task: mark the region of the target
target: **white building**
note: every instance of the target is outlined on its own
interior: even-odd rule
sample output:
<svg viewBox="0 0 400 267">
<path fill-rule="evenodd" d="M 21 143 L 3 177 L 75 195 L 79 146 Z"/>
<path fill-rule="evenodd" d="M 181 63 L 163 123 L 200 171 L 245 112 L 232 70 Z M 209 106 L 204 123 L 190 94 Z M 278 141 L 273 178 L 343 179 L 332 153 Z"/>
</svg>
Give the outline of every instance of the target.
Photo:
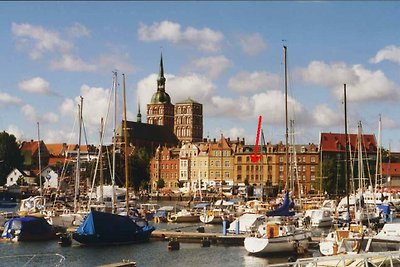
<svg viewBox="0 0 400 267">
<path fill-rule="evenodd" d="M 45 188 L 58 188 L 59 182 L 58 184 L 59 179 L 58 179 L 59 177 L 57 173 L 50 167 L 48 166 L 42 170 L 41 174 L 43 186 Z"/>
</svg>

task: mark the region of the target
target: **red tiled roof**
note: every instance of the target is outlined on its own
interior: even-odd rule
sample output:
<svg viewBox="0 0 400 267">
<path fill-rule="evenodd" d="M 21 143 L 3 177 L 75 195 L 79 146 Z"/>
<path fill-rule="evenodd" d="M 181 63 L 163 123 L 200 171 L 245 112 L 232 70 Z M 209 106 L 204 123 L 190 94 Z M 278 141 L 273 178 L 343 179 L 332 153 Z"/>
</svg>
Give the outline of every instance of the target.
<svg viewBox="0 0 400 267">
<path fill-rule="evenodd" d="M 67 147 L 67 151 L 73 151 L 77 150 L 78 144 L 68 144 Z M 81 151 L 85 151 L 87 152 L 88 150 L 88 146 L 86 145 L 81 145 L 80 148 Z"/>
<path fill-rule="evenodd" d="M 387 176 L 387 175 L 394 176 L 400 176 L 400 163 L 382 163 L 382 175 Z"/>
<path fill-rule="evenodd" d="M 22 144 L 21 151 L 30 151 L 32 155 L 33 154 L 35 153 L 35 152 L 38 148 L 38 142 L 36 141 L 32 141 L 28 142 L 23 142 Z"/>
<path fill-rule="evenodd" d="M 320 148 L 323 152 L 345 152 L 345 134 L 339 133 L 321 133 Z M 368 151 L 371 146 L 375 152 L 377 147 L 374 134 L 363 134 L 362 136 L 364 145 Z M 357 134 L 348 134 L 352 152 L 353 151 L 357 151 Z"/>
<path fill-rule="evenodd" d="M 49 158 L 49 160 L 48 165 L 51 166 L 56 166 L 59 161 L 62 165 L 64 163 L 66 159 L 64 158 L 66 157 L 53 157 Z"/>
<path fill-rule="evenodd" d="M 56 156 L 63 155 L 64 150 L 65 146 L 65 144 L 61 144 L 63 143 L 59 144 L 46 144 L 46 146 L 50 154 L 51 155 Z"/>
</svg>

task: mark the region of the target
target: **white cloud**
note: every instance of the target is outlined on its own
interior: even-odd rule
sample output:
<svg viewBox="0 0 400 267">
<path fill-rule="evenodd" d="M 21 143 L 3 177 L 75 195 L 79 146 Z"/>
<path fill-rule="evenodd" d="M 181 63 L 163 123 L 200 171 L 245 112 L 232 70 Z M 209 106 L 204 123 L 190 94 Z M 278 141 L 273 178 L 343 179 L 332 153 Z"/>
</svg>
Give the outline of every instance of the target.
<svg viewBox="0 0 400 267">
<path fill-rule="evenodd" d="M 66 29 L 67 34 L 71 37 L 74 38 L 85 37 L 90 36 L 90 31 L 83 25 L 79 23 L 75 22 L 74 24 Z"/>
<path fill-rule="evenodd" d="M 387 129 L 393 129 L 398 128 L 399 125 L 398 124 L 396 121 L 388 117 L 384 116 L 382 116 L 382 128 Z"/>
<path fill-rule="evenodd" d="M 11 94 L 0 92 L 0 107 L 2 107 L 12 105 L 20 105 L 24 102 L 21 99 L 10 95 Z"/>
<path fill-rule="evenodd" d="M 69 52 L 73 48 L 73 44 L 60 38 L 58 32 L 50 31 L 46 30 L 42 27 L 29 24 L 22 24 L 12 23 L 12 32 L 16 38 L 17 43 L 19 47 L 30 49 L 29 54 L 32 59 L 37 59 L 41 58 L 44 53 L 49 52 L 56 52 L 65 53 Z"/>
<path fill-rule="evenodd" d="M 15 125 L 9 125 L 7 129 L 6 130 L 7 133 L 12 134 L 15 136 L 17 141 L 20 141 L 24 139 L 24 132 Z"/>
<path fill-rule="evenodd" d="M 234 127 L 232 128 L 228 128 L 230 129 L 223 130 L 224 136 L 229 137 L 232 139 L 239 137 L 244 137 L 246 136 L 246 132 L 245 129 L 241 128 Z"/>
<path fill-rule="evenodd" d="M 282 85 L 281 79 L 279 75 L 274 74 L 266 72 L 255 72 L 251 73 L 245 72 L 241 72 L 229 79 L 228 86 L 229 88 L 235 91 L 242 92 L 253 92 L 260 91 L 275 90 L 279 89 Z"/>
<path fill-rule="evenodd" d="M 39 115 L 36 110 L 32 105 L 27 104 L 21 107 L 21 111 L 25 119 L 26 119 L 30 122 L 39 122 L 45 124 L 51 124 L 56 123 L 59 121 L 59 117 L 56 113 L 52 112 L 48 112 L 42 115 Z"/>
<path fill-rule="evenodd" d="M 25 105 L 21 107 L 21 111 L 24 116 L 28 121 L 33 122 L 37 122 L 38 116 L 36 111 L 34 107 L 28 104 Z"/>
<path fill-rule="evenodd" d="M 194 100 L 198 102 L 203 104 L 207 103 L 211 96 L 215 90 L 215 85 L 210 81 L 204 77 L 193 74 L 181 77 L 169 75 L 165 75 L 166 79 L 166 92 L 171 96 L 171 102 L 175 103 L 186 100 L 189 97 Z M 147 109 L 143 109 L 143 106 L 150 102 L 152 95 L 156 92 L 157 88 L 157 74 L 152 74 L 138 82 L 137 88 L 138 88 L 137 92 L 139 101 L 140 101 L 142 107 L 142 111 Z"/>
<path fill-rule="evenodd" d="M 19 88 L 24 91 L 37 94 L 44 94 L 48 95 L 51 94 L 50 86 L 49 82 L 40 77 L 36 77 L 28 80 L 24 80 L 18 83 Z"/>
<path fill-rule="evenodd" d="M 46 123 L 57 123 L 59 121 L 59 117 L 56 113 L 52 112 L 48 112 L 46 113 L 41 116 L 41 120 L 39 121 Z"/>
<path fill-rule="evenodd" d="M 87 85 L 82 85 L 80 89 L 80 94 L 83 98 L 83 108 L 82 112 L 83 116 L 83 121 L 85 128 L 89 134 L 94 134 L 99 131 L 100 127 L 100 123 L 102 116 L 107 122 L 107 129 L 111 130 L 110 124 L 113 118 L 113 109 L 111 105 L 109 113 L 108 111 L 110 99 L 110 89 L 99 88 L 95 87 L 91 87 Z M 77 122 L 78 112 L 78 103 L 80 103 L 80 95 L 74 99 L 65 99 L 60 107 L 60 113 L 65 116 L 69 116 L 73 118 Z M 121 113 L 117 113 L 117 120 L 121 120 Z"/>
<path fill-rule="evenodd" d="M 212 79 L 214 79 L 218 78 L 222 74 L 230 67 L 232 66 L 232 62 L 224 56 L 216 56 L 214 57 L 205 57 L 194 60 L 190 63 L 190 67 L 194 69 L 199 70 L 206 74 L 206 75 Z"/>
<path fill-rule="evenodd" d="M 242 34 L 239 38 L 239 42 L 242 49 L 245 53 L 251 56 L 255 56 L 260 54 L 262 51 L 266 49 L 267 45 L 260 33 L 254 33 L 252 34 L 247 34 L 249 35 Z"/>
<path fill-rule="evenodd" d="M 366 101 L 389 100 L 394 100 L 399 98 L 399 87 L 387 78 L 383 72 L 379 70 L 375 71 L 371 71 L 366 69 L 361 65 L 348 66 L 344 63 L 335 63 L 330 65 L 319 61 L 313 61 L 304 69 L 298 71 L 304 81 L 324 86 L 327 86 L 331 88 L 338 99 L 341 99 L 343 95 L 343 84 L 347 84 L 347 96 L 349 101 L 359 102 Z"/>
<path fill-rule="evenodd" d="M 376 55 L 368 61 L 371 63 L 378 63 L 383 61 L 386 60 L 394 62 L 400 64 L 400 47 L 398 47 L 394 45 L 389 45 L 391 46 L 386 46 L 386 47 L 378 51 Z"/>
<path fill-rule="evenodd" d="M 48 129 L 43 133 L 43 137 L 42 139 L 46 141 L 44 142 L 49 144 L 54 143 L 69 143 L 67 144 L 74 143 L 78 143 L 77 135 L 75 132 L 75 134 L 68 130 L 58 129 Z"/>
<path fill-rule="evenodd" d="M 93 72 L 97 70 L 97 69 L 96 65 L 86 63 L 80 58 L 76 56 L 69 54 L 63 54 L 59 60 L 53 60 L 50 64 L 51 69 L 56 70 L 62 70 L 76 72 L 81 72 L 79 71 L 88 72 Z"/>
<path fill-rule="evenodd" d="M 272 90 L 264 93 L 255 94 L 251 97 L 251 101 L 253 105 L 253 116 L 258 118 L 259 114 L 263 116 L 263 122 L 267 124 L 275 124 L 279 125 L 285 122 L 285 97 L 283 92 L 276 90 Z M 297 101 L 289 96 L 288 97 L 288 111 L 289 119 L 293 119 L 296 118 L 296 123 L 304 123 L 306 116 L 306 112 L 301 104 Z"/>
<path fill-rule="evenodd" d="M 114 54 L 110 54 L 108 55 L 102 55 L 96 60 L 96 64 L 95 65 L 99 66 L 106 71 L 113 70 L 117 70 L 123 73 L 133 73 L 136 69 L 133 65 L 129 63 L 129 58 L 125 55 Z"/>
<path fill-rule="evenodd" d="M 220 32 L 212 30 L 208 28 L 198 29 L 192 27 L 188 27 L 185 29 L 181 29 L 181 25 L 177 23 L 165 20 L 159 23 L 158 22 L 154 23 L 150 26 L 140 23 L 138 32 L 138 36 L 140 40 L 145 41 L 162 41 L 164 40 L 169 41 L 175 44 L 186 44 L 190 46 L 193 46 L 202 51 L 215 52 L 220 50 L 221 43 L 224 38 L 223 34 Z"/>
<path fill-rule="evenodd" d="M 324 104 L 320 104 L 322 105 L 317 105 L 312 112 L 314 121 L 317 126 L 325 127 L 338 126 L 343 125 L 344 123 L 344 119 L 342 119 L 342 117 L 338 112 L 333 110 L 326 105 Z"/>
</svg>

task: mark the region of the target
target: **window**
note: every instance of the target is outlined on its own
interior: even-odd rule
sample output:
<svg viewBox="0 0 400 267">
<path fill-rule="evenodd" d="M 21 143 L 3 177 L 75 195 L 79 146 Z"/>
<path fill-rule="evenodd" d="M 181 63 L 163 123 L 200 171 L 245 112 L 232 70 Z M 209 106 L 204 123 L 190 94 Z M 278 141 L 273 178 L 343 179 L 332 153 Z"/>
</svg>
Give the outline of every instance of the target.
<svg viewBox="0 0 400 267">
<path fill-rule="evenodd" d="M 315 166 L 311 166 L 310 168 L 312 173 L 313 172 L 315 171 Z"/>
<path fill-rule="evenodd" d="M 241 171 L 242 170 L 242 166 L 237 166 L 237 171 Z"/>
<path fill-rule="evenodd" d="M 313 156 L 312 155 L 310 159 L 312 163 L 315 163 L 315 157 Z"/>
<path fill-rule="evenodd" d="M 282 172 L 284 171 L 284 166 L 279 166 L 279 171 Z"/>
<path fill-rule="evenodd" d="M 284 162 L 284 160 L 282 156 L 279 157 L 279 162 L 282 163 Z"/>
<path fill-rule="evenodd" d="M 229 167 L 230 165 L 229 159 L 228 161 L 227 159 L 224 163 L 225 168 L 226 167 Z"/>
<path fill-rule="evenodd" d="M 237 157 L 237 162 L 242 162 L 242 157 L 240 156 Z"/>
</svg>

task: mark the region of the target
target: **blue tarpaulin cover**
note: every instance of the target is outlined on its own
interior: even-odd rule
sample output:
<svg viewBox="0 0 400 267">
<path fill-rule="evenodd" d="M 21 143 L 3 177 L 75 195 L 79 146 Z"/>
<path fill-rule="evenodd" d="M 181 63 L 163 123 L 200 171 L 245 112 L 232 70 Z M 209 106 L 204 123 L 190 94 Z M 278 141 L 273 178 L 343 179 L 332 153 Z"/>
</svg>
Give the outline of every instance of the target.
<svg viewBox="0 0 400 267">
<path fill-rule="evenodd" d="M 284 200 L 281 206 L 278 208 L 272 211 L 267 212 L 266 216 L 292 216 L 296 213 L 294 211 L 290 211 L 290 209 L 293 205 L 293 204 L 289 197 L 289 192 L 286 192 L 284 198 Z"/>
</svg>

